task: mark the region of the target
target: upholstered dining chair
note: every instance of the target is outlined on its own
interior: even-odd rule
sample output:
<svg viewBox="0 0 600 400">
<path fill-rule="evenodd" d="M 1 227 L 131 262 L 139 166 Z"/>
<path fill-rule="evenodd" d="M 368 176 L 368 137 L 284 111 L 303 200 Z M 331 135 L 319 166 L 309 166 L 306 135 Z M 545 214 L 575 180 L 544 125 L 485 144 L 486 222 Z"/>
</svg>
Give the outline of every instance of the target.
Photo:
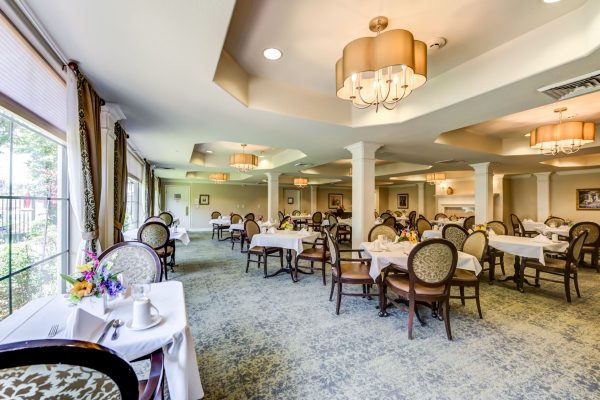
<svg viewBox="0 0 600 400">
<path fill-rule="evenodd" d="M 164 356 L 161 348 L 150 355 L 150 374 L 147 380 L 138 381 L 135 371 L 127 361 L 118 356 L 116 352 L 95 343 L 74 340 L 56 339 L 46 339 L 18 342 L 0 345 L 0 398 L 29 399 L 50 399 L 61 398 L 95 400 L 126 400 L 141 399 L 146 400 L 162 398 Z"/>
<path fill-rule="evenodd" d="M 267 269 L 268 257 L 278 256 L 280 259 L 280 264 L 283 268 L 283 248 L 272 247 L 256 246 L 255 247 L 249 248 L 247 254 L 247 258 L 246 273 L 248 273 L 250 262 L 256 262 L 259 269 L 262 263 L 264 270 L 264 278 L 267 278 Z M 255 221 L 247 220 L 244 224 L 244 230 L 246 233 L 249 243 L 251 243 L 252 239 L 255 235 L 260 233 L 260 227 Z M 257 256 L 256 260 L 251 259 L 251 255 Z"/>
<path fill-rule="evenodd" d="M 368 234 L 368 241 L 371 242 L 375 241 L 379 235 L 385 235 L 389 241 L 394 241 L 397 234 L 396 230 L 388 225 L 382 224 L 377 224 L 371 228 Z"/>
<path fill-rule="evenodd" d="M 558 217 L 553 216 L 549 216 L 545 221 L 544 224 L 548 226 L 553 225 L 556 227 L 558 227 L 564 225 L 565 225 L 566 222 L 565 219 Z"/>
<path fill-rule="evenodd" d="M 240 247 L 241 247 L 243 251 L 243 244 L 244 236 L 243 231 L 238 230 L 234 230 L 230 232 L 231 248 L 233 250 L 236 242 L 240 243 Z M 243 218 L 238 214 L 232 214 L 231 217 L 231 224 L 238 224 L 243 222 Z"/>
<path fill-rule="evenodd" d="M 400 309 L 406 307 L 401 305 L 408 301 L 409 312 L 408 317 L 408 338 L 412 340 L 413 322 L 415 313 L 423 326 L 424 323 L 417 312 L 417 304 L 428 304 L 434 311 L 441 307 L 448 340 L 452 340 L 449 311 L 450 282 L 455 272 L 457 261 L 457 249 L 449 241 L 442 239 L 430 239 L 415 245 L 408 257 L 408 274 L 389 274 L 396 268 L 392 264 L 384 274 L 383 287 L 383 296 L 384 303 L 380 306 L 384 311 L 390 304 Z M 398 298 L 393 297 L 388 291 L 394 293 Z"/>
<path fill-rule="evenodd" d="M 460 299 L 463 306 L 465 305 L 465 299 L 475 299 L 478 312 L 480 318 L 483 318 L 480 304 L 479 279 L 473 272 L 457 268 L 451 280 L 451 287 L 458 287 L 460 292 L 460 296 L 450 296 L 450 298 L 456 299 Z M 483 264 L 484 255 L 486 254 L 488 245 L 488 239 L 487 234 L 483 231 L 475 231 L 467 237 L 463 244 L 462 252 L 472 255 L 478 260 L 480 264 Z M 465 296 L 465 287 L 474 287 L 474 296 Z"/>
<path fill-rule="evenodd" d="M 337 287 L 336 306 L 336 315 L 339 315 L 342 296 L 359 296 L 365 298 L 372 299 L 370 291 L 371 287 L 374 282 L 369 274 L 370 258 L 362 258 L 362 250 L 345 249 L 341 250 L 330 232 L 326 230 L 326 234 L 329 250 L 332 275 L 332 282 L 330 296 L 330 301 L 332 301 L 334 291 Z M 343 291 L 344 285 L 362 285 L 362 293 L 348 292 Z M 341 258 L 339 253 L 357 253 L 359 258 Z"/>
<path fill-rule="evenodd" d="M 485 264 L 481 264 L 484 269 L 481 271 L 489 271 L 489 283 L 492 284 L 495 279 L 495 267 L 500 264 L 501 270 L 503 275 L 505 275 L 504 258 L 504 252 L 496 249 L 488 245 L 488 250 L 486 255 L 484 255 L 484 263 L 487 262 L 490 268 L 485 268 Z M 491 221 L 487 223 L 487 227 L 491 229 L 496 235 L 508 235 L 508 229 L 505 224 L 501 221 Z"/>
<path fill-rule="evenodd" d="M 442 232 L 442 237 L 447 240 L 451 242 L 456 248 L 459 252 L 462 248 L 462 246 L 468 235 L 468 232 L 463 228 L 455 224 L 448 224 L 443 227 Z"/>
<path fill-rule="evenodd" d="M 162 219 L 167 226 L 170 227 L 173 223 L 174 219 L 172 214 L 169 212 L 168 212 L 164 211 L 166 212 L 162 212 L 157 216 Z"/>
<path fill-rule="evenodd" d="M 283 212 L 279 211 L 278 212 L 278 218 L 280 222 L 285 218 L 285 216 Z"/>
<path fill-rule="evenodd" d="M 475 217 L 473 216 L 469 216 L 464 220 L 463 224 L 463 228 L 468 231 L 469 230 L 475 225 Z"/>
<path fill-rule="evenodd" d="M 393 216 L 391 214 L 387 212 L 384 212 L 380 214 L 380 218 L 383 222 L 384 221 L 388 218 Z"/>
<path fill-rule="evenodd" d="M 339 224 L 338 223 L 338 220 L 336 216 L 330 213 L 327 217 L 330 226 Z"/>
<path fill-rule="evenodd" d="M 161 273 L 161 261 L 152 247 L 140 242 L 131 241 L 129 242 L 121 242 L 114 245 L 102 252 L 98 258 L 101 264 L 111 262 L 113 266 L 111 272 L 115 274 L 122 274 L 125 278 L 125 284 L 128 285 L 139 283 L 154 283 L 160 281 Z"/>
<path fill-rule="evenodd" d="M 326 286 L 326 264 L 329 258 L 329 250 L 328 252 L 326 237 L 319 237 L 313 242 L 303 242 L 303 245 L 307 245 L 312 246 L 303 250 L 302 253 L 296 255 L 294 266 L 294 281 L 298 281 L 298 273 L 301 268 L 310 268 L 310 273 L 314 273 L 314 269 L 321 270 L 323 285 Z M 310 266 L 298 265 L 301 260 L 310 262 Z M 337 224 L 330 228 L 330 232 L 337 233 Z M 320 263 L 320 267 L 315 268 L 315 262 Z"/>
<path fill-rule="evenodd" d="M 395 227 L 396 223 L 396 219 L 395 217 L 388 214 L 388 215 L 385 219 L 381 219 L 383 220 L 382 224 L 385 225 L 389 226 L 393 228 Z"/>
<path fill-rule="evenodd" d="M 528 237 L 532 237 L 537 236 L 538 232 L 536 231 L 526 231 L 519 217 L 514 214 L 510 214 L 510 218 L 514 236 Z"/>
<path fill-rule="evenodd" d="M 588 233 L 582 249 L 582 254 L 581 260 L 583 260 L 585 254 L 591 254 L 591 266 L 600 272 L 599 256 L 600 246 L 600 225 L 594 222 L 587 221 L 589 222 L 580 222 L 573 225 L 569 231 L 569 241 L 572 241 L 575 237 L 580 235 L 584 232 Z"/>
<path fill-rule="evenodd" d="M 414 211 L 410 211 L 408 215 L 409 226 L 412 230 L 415 226 L 415 224 L 417 215 L 416 211 L 412 210 Z"/>
<path fill-rule="evenodd" d="M 539 281 L 542 280 L 551 282 L 564 284 L 565 293 L 567 302 L 571 303 L 570 285 L 573 280 L 576 291 L 578 297 L 581 297 L 578 282 L 578 265 L 582 258 L 583 254 L 583 248 L 589 236 L 589 231 L 580 231 L 579 236 L 573 236 L 570 242 L 567 252 L 566 260 L 546 257 L 544 266 L 537 259 L 527 258 L 520 271 L 520 281 L 522 282 L 525 276 L 525 269 L 532 268 L 536 270 L 535 281 L 536 286 L 539 286 Z M 541 272 L 548 274 L 563 277 L 559 280 L 540 277 Z"/>
<path fill-rule="evenodd" d="M 423 218 L 418 218 L 416 222 L 416 226 L 419 237 L 422 237 L 424 231 L 428 230 L 432 230 L 432 226 L 430 222 L 427 219 Z"/>
<path fill-rule="evenodd" d="M 292 212 L 292 216 L 297 216 L 301 215 L 301 212 L 298 210 L 293 210 Z"/>
<path fill-rule="evenodd" d="M 213 224 L 212 231 L 212 238 L 214 241 L 214 237 L 216 233 L 218 238 L 219 236 L 219 225 L 215 224 Z M 211 214 L 211 219 L 217 219 L 221 217 L 221 213 L 217 211 L 213 211 Z"/>
<path fill-rule="evenodd" d="M 161 218 L 157 216 L 151 216 L 145 219 L 144 223 L 149 222 L 159 222 L 164 223 L 164 220 Z"/>
<path fill-rule="evenodd" d="M 449 217 L 446 214 L 442 213 L 437 213 L 436 215 L 435 213 L 434 220 L 444 219 L 446 219 Z"/>
<path fill-rule="evenodd" d="M 169 237 L 170 233 L 168 228 L 164 223 L 158 222 L 148 222 L 141 226 L 138 231 L 138 241 L 147 245 L 154 249 L 158 256 L 161 260 L 162 268 L 159 280 L 162 280 L 163 273 L 164 271 L 165 280 L 168 280 L 167 273 L 167 259 L 173 255 L 174 248 L 168 244 L 170 243 Z"/>
<path fill-rule="evenodd" d="M 348 225 L 344 224 L 338 224 L 338 231 L 337 233 L 338 243 L 346 242 L 351 243 L 352 241 L 352 227 Z"/>
<path fill-rule="evenodd" d="M 322 229 L 323 215 L 320 211 L 316 211 L 312 216 L 312 220 L 308 222 L 308 227 L 312 227 L 314 231 L 321 232 Z"/>
<path fill-rule="evenodd" d="M 253 213 L 249 213 L 244 216 L 244 220 L 255 220 L 255 214 Z"/>
</svg>

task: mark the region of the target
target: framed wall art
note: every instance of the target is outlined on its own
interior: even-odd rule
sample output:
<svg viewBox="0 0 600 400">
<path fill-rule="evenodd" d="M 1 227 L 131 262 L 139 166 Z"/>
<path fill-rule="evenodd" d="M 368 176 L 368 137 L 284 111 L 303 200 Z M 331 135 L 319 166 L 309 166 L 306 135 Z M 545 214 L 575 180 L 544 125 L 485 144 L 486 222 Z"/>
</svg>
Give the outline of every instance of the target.
<svg viewBox="0 0 600 400">
<path fill-rule="evenodd" d="M 199 204 L 202 205 L 209 205 L 209 195 L 207 194 L 201 194 L 199 197 Z"/>
<path fill-rule="evenodd" d="M 591 189 L 576 189 L 576 210 L 596 210 L 600 211 L 600 188 L 595 188 Z"/>
<path fill-rule="evenodd" d="M 408 209 L 409 207 L 409 194 L 403 193 L 405 194 L 397 194 L 397 208 L 400 209 Z"/>
</svg>

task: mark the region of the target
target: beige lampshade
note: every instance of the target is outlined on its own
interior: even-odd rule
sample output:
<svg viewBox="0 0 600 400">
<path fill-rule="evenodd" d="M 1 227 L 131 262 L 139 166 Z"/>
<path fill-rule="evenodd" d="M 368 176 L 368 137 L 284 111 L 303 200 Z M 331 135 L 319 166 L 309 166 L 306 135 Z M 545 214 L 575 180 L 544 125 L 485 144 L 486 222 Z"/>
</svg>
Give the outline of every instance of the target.
<svg viewBox="0 0 600 400">
<path fill-rule="evenodd" d="M 427 182 L 431 182 L 436 183 L 434 182 L 442 181 L 446 179 L 446 174 L 444 173 L 429 173 L 426 178 Z"/>
<path fill-rule="evenodd" d="M 590 122 L 569 121 L 556 124 L 552 124 L 539 127 L 531 131 L 530 136 L 530 148 L 537 149 L 543 151 L 558 147 L 573 147 L 578 148 L 586 144 L 594 142 L 595 138 L 595 124 Z"/>
<path fill-rule="evenodd" d="M 258 158 L 255 154 L 241 153 L 231 154 L 229 163 L 231 167 L 233 167 L 239 170 L 245 171 L 255 169 L 258 165 Z"/>
<path fill-rule="evenodd" d="M 306 187 L 308 184 L 308 180 L 307 178 L 299 177 L 298 178 L 294 178 L 293 183 L 294 181 L 294 185 L 300 188 Z"/>
<path fill-rule="evenodd" d="M 227 181 L 228 179 L 228 174 L 226 173 L 219 172 L 217 173 L 213 173 L 209 174 L 209 180 L 210 180 L 217 183 L 222 183 Z"/>
</svg>

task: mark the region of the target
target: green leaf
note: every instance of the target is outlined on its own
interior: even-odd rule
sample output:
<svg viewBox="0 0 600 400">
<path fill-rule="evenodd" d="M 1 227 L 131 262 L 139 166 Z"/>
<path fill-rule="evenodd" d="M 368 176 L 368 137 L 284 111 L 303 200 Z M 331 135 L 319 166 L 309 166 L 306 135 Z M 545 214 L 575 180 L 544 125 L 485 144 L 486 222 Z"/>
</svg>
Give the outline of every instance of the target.
<svg viewBox="0 0 600 400">
<path fill-rule="evenodd" d="M 66 281 L 72 285 L 74 285 L 77 281 L 77 280 L 70 276 L 65 274 L 60 274 L 61 277 Z"/>
</svg>

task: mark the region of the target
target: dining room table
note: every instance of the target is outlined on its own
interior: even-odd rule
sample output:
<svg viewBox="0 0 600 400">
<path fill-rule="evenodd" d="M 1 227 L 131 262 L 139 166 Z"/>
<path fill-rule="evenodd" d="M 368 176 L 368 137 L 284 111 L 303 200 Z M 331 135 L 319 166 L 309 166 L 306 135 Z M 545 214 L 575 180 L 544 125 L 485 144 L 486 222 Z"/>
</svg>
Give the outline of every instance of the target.
<svg viewBox="0 0 600 400">
<path fill-rule="evenodd" d="M 179 241 L 187 246 L 191 242 L 186 228 L 181 226 L 176 227 L 169 227 L 169 237 L 170 239 Z M 139 228 L 133 228 L 123 232 L 123 236 L 125 241 L 138 241 L 138 234 Z"/>
<path fill-rule="evenodd" d="M 171 399 L 199 399 L 204 397 L 197 360 L 194 341 L 188 321 L 182 282 L 169 281 L 151 284 L 148 297 L 154 306 L 159 310 L 160 322 L 154 326 L 141 330 L 127 329 L 128 323 L 120 328 L 118 337 L 114 341 L 109 334 L 100 344 L 114 351 L 121 357 L 130 362 L 162 349 L 164 354 L 164 369 Z M 92 318 L 100 324 L 97 329 L 89 329 L 68 327 L 70 315 L 81 312 L 76 305 L 69 300 L 64 293 L 51 296 L 43 297 L 31 301 L 0 322 L 0 344 L 5 344 L 29 340 L 48 339 L 53 325 L 58 327 L 52 338 L 81 340 L 97 343 L 106 324 L 116 319 L 128 322 L 132 319 L 133 300 L 131 296 L 119 296 L 109 303 L 108 313 L 96 314 Z"/>
<path fill-rule="evenodd" d="M 294 278 L 292 263 L 292 250 L 297 255 L 304 251 L 304 242 L 314 243 L 322 233 L 303 229 L 297 231 L 293 230 L 273 230 L 253 235 L 249 248 L 250 249 L 257 246 L 281 248 L 286 250 L 286 266 L 271 274 L 266 277 L 272 277 L 282 273 L 290 273 L 294 282 L 297 282 Z"/>
<path fill-rule="evenodd" d="M 515 282 L 519 291 L 523 292 L 523 282 L 531 286 L 535 286 L 522 277 L 521 268 L 527 259 L 535 259 L 543 265 L 545 265 L 545 252 L 564 253 L 570 244 L 566 241 L 553 241 L 541 234 L 533 238 L 517 236 L 490 234 L 488 244 L 492 248 L 515 256 L 514 269 L 514 275 L 505 277 L 499 281 L 504 281 L 511 280 Z"/>
<path fill-rule="evenodd" d="M 439 219 L 431 221 L 429 222 L 433 225 L 436 225 L 440 227 L 451 224 L 462 226 L 464 225 L 465 218 L 460 218 L 456 220 L 446 219 Z"/>
<path fill-rule="evenodd" d="M 432 229 L 430 230 L 426 230 L 422 232 L 421 238 L 422 240 L 438 238 L 443 238 L 442 231 L 441 229 Z"/>
<path fill-rule="evenodd" d="M 346 218 L 348 219 L 338 219 L 338 225 L 343 226 L 341 225 L 348 226 L 352 226 L 352 219 L 350 218 Z M 329 220 L 328 219 L 324 219 L 326 220 L 323 220 L 321 225 L 324 227 L 328 227 L 330 224 Z"/>
<path fill-rule="evenodd" d="M 223 231 L 225 227 L 227 227 L 231 225 L 231 217 L 229 216 L 220 216 L 222 217 L 211 219 L 209 221 L 209 225 L 213 227 L 214 228 L 215 226 L 222 229 L 218 229 L 217 240 L 222 241 L 230 239 L 230 237 L 227 237 L 223 238 L 222 235 L 222 231 Z"/>
<path fill-rule="evenodd" d="M 555 226 L 548 226 L 544 225 L 543 227 L 536 227 L 536 231 L 546 236 L 550 237 L 554 234 L 558 235 L 559 237 L 563 237 L 567 238 L 569 237 L 570 227 L 567 225 L 562 225 L 557 227 Z"/>
</svg>

